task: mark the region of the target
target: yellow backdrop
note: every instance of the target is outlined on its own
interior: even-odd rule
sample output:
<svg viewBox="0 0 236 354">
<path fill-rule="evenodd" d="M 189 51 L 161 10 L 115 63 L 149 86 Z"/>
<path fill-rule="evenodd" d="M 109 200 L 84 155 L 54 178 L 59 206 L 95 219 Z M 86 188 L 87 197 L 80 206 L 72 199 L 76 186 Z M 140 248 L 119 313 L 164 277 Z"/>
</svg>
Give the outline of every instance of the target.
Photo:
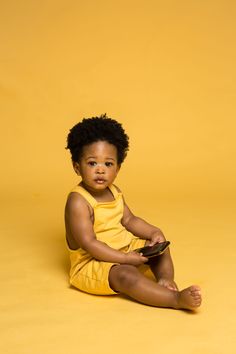
<svg viewBox="0 0 236 354">
<path fill-rule="evenodd" d="M 0 294 L 4 313 L 1 317 L 3 340 L 0 345 L 5 353 L 58 353 L 75 352 L 86 354 L 134 351 L 151 353 L 162 338 L 161 353 L 172 353 L 187 347 L 190 353 L 231 353 L 235 352 L 233 330 L 235 323 L 234 283 L 235 213 L 236 146 L 235 141 L 236 23 L 236 6 L 234 1 L 155 0 L 87 1 L 66 0 L 33 1 L 34 0 L 0 2 L 0 19 L 1 167 L 1 197 L 2 235 L 1 276 L 3 289 Z M 71 166 L 69 153 L 65 149 L 68 130 L 82 118 L 106 113 L 122 123 L 130 138 L 130 150 L 117 181 L 133 211 L 161 227 L 171 241 L 176 268 L 177 282 L 183 287 L 195 282 L 202 286 L 205 299 L 201 311 L 195 316 L 189 316 L 185 313 L 146 307 L 120 298 L 99 298 L 83 294 L 68 287 L 67 276 L 68 264 L 64 242 L 63 207 L 67 193 L 77 181 Z"/>
</svg>

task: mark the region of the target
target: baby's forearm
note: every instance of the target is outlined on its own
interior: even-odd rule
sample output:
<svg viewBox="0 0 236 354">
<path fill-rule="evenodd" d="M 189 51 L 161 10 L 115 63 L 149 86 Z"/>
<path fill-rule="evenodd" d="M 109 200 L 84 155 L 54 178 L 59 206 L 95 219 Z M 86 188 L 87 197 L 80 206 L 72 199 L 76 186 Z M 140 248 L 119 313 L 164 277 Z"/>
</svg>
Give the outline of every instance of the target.
<svg viewBox="0 0 236 354">
<path fill-rule="evenodd" d="M 84 248 L 91 256 L 100 261 L 110 262 L 115 263 L 125 263 L 126 258 L 126 254 L 118 250 L 114 249 L 110 247 L 106 244 L 96 239 L 88 244 Z"/>
<path fill-rule="evenodd" d="M 161 233 L 160 229 L 150 224 L 141 218 L 133 215 L 128 221 L 126 225 L 124 225 L 128 231 L 129 231 L 136 236 L 145 239 L 150 240 L 152 237 L 153 233 L 160 231 Z"/>
</svg>

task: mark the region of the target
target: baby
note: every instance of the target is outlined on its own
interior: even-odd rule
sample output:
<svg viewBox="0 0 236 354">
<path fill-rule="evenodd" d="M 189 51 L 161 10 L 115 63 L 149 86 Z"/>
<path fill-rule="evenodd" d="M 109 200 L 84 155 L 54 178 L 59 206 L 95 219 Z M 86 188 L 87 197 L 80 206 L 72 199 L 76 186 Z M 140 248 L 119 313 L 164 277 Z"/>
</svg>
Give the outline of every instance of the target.
<svg viewBox="0 0 236 354">
<path fill-rule="evenodd" d="M 67 139 L 67 147 L 70 151 L 74 170 L 81 177 L 81 181 L 71 192 L 68 197 L 65 209 L 66 238 L 71 261 L 70 278 L 70 283 L 77 288 L 87 293 L 101 295 L 124 294 L 137 301 L 152 306 L 194 310 L 201 305 L 201 297 L 200 288 L 194 285 L 180 291 L 174 281 L 174 270 L 169 248 L 160 256 L 149 260 L 140 253 L 134 250 L 147 245 L 152 246 L 165 240 L 163 233 L 159 228 L 134 215 L 127 205 L 120 189 L 113 183 L 126 156 L 129 146 L 129 139 L 120 123 L 115 120 L 104 116 L 88 118 L 77 124 L 71 129 Z M 157 281 L 147 278 L 144 269 L 149 266 Z"/>
</svg>

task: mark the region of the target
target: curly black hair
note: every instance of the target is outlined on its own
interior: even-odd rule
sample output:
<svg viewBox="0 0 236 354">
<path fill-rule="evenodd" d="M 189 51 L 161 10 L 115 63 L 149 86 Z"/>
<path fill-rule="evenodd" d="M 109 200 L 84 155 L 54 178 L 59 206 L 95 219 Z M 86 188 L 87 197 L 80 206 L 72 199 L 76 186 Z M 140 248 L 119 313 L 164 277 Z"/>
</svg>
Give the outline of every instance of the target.
<svg viewBox="0 0 236 354">
<path fill-rule="evenodd" d="M 83 151 L 83 147 L 98 141 L 106 141 L 113 145 L 117 148 L 117 159 L 118 165 L 121 165 L 125 158 L 129 149 L 129 138 L 126 134 L 121 124 L 115 120 L 107 117 L 105 113 L 99 117 L 85 118 L 80 122 L 75 125 L 70 131 L 67 138 L 67 145 L 66 149 L 69 149 L 71 153 L 71 157 L 73 162 L 79 162 Z"/>
</svg>

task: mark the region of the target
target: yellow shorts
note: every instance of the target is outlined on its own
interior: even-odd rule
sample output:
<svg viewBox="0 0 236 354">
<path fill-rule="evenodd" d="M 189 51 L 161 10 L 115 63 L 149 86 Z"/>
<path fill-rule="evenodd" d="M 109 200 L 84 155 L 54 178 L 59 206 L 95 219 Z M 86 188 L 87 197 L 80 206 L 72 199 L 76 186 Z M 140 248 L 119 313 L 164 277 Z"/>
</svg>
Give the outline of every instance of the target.
<svg viewBox="0 0 236 354">
<path fill-rule="evenodd" d="M 109 274 L 111 267 L 117 263 L 112 263 L 100 261 L 93 259 L 82 267 L 76 276 L 71 279 L 71 284 L 80 290 L 91 294 L 102 295 L 109 295 L 118 294 L 114 290 L 110 288 L 109 281 Z M 141 239 L 135 237 L 128 246 L 120 250 L 123 252 L 129 252 L 142 247 L 145 245 L 146 240 Z"/>
</svg>

